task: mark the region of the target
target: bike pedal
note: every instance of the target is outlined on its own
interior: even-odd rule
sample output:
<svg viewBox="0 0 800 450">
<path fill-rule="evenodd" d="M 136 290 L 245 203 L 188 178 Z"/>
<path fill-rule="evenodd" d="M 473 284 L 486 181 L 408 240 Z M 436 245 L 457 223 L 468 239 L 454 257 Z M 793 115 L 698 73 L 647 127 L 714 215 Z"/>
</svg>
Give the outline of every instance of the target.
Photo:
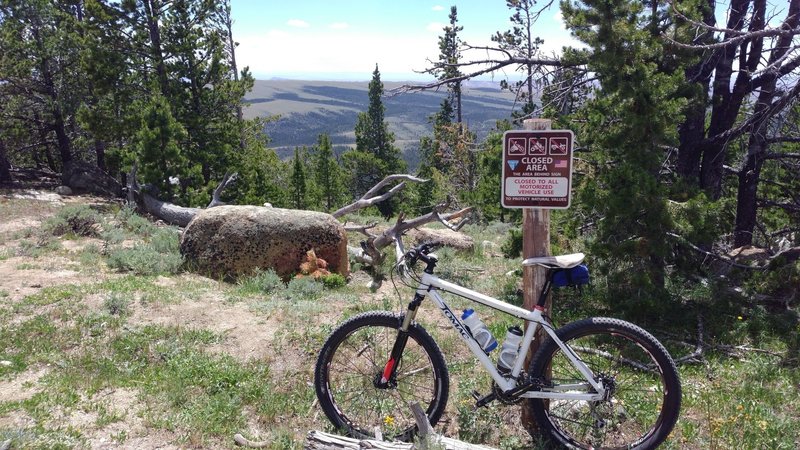
<svg viewBox="0 0 800 450">
<path fill-rule="evenodd" d="M 472 394 L 476 402 L 473 410 L 477 410 L 478 408 L 483 407 L 495 400 L 497 397 L 494 392 L 488 394 L 482 397 L 474 390 Z"/>
</svg>

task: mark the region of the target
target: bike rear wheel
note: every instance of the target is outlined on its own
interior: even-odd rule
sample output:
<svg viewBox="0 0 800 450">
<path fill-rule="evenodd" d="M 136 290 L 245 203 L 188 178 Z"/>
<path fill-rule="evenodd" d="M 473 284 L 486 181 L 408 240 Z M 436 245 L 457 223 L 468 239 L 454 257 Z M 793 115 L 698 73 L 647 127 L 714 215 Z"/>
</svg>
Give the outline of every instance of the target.
<svg viewBox="0 0 800 450">
<path fill-rule="evenodd" d="M 318 400 L 325 414 L 336 427 L 355 437 L 373 437 L 377 427 L 385 438 L 409 440 L 417 429 L 410 405 L 416 401 L 425 410 L 432 426 L 438 421 L 444 411 L 448 397 L 449 377 L 446 365 L 440 350 L 429 334 L 419 324 L 412 324 L 408 331 L 408 339 L 401 358 L 397 363 L 396 377 L 388 383 L 379 382 L 389 358 L 404 316 L 386 312 L 367 312 L 351 318 L 336 329 L 325 343 L 320 353 L 315 370 L 315 384 Z"/>
<path fill-rule="evenodd" d="M 663 442 L 673 428 L 678 418 L 681 400 L 681 387 L 675 364 L 666 350 L 652 335 L 635 325 L 617 319 L 603 318 L 592 318 L 568 324 L 557 331 L 558 336 L 587 366 L 595 376 L 611 393 L 605 401 L 552 400 L 532 399 L 532 408 L 535 419 L 552 440 L 568 446 L 587 449 L 618 448 L 651 449 Z M 542 381 L 542 390 L 558 390 L 559 385 L 588 385 L 583 377 L 571 363 L 562 349 L 551 339 L 547 339 L 534 356 L 530 370 L 531 376 Z M 577 388 L 570 388 L 565 392 L 577 392 Z M 581 392 L 594 391 L 590 386 Z"/>
</svg>

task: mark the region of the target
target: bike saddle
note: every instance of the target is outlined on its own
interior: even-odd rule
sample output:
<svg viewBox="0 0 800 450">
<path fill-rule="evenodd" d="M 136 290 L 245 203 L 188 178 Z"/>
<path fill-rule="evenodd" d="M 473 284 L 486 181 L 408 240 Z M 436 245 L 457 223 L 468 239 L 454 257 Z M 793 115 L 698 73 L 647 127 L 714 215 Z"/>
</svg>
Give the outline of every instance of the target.
<svg viewBox="0 0 800 450">
<path fill-rule="evenodd" d="M 585 254 L 581 253 L 572 254 L 553 256 L 547 256 L 528 258 L 522 261 L 522 266 L 527 266 L 538 265 L 547 268 L 559 268 L 566 269 L 574 267 L 580 264 L 585 259 Z"/>
</svg>

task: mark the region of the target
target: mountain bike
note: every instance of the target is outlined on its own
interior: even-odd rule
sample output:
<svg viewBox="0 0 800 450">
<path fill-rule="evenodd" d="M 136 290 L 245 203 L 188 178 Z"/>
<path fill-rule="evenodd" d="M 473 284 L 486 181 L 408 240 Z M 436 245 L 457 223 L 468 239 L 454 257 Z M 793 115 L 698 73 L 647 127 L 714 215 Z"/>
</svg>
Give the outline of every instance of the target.
<svg viewBox="0 0 800 450">
<path fill-rule="evenodd" d="M 409 404 L 418 402 L 434 426 L 444 413 L 449 393 L 449 375 L 443 354 L 433 337 L 414 319 L 423 300 L 429 296 L 493 380 L 491 392 L 483 396 L 473 391 L 476 409 L 494 402 L 513 404 L 530 398 L 533 415 L 541 430 L 555 443 L 574 448 L 655 448 L 669 435 L 678 418 L 681 401 L 681 385 L 674 361 L 661 343 L 649 333 L 636 325 L 614 318 L 596 317 L 572 322 L 556 330 L 544 314 L 544 303 L 556 280 L 562 279 L 582 263 L 584 254 L 529 258 L 522 265 L 538 265 L 547 268 L 547 278 L 533 311 L 512 305 L 437 277 L 434 272 L 439 258 L 432 252 L 434 244 L 422 244 L 406 252 L 398 241 L 401 256 L 398 266 L 404 268 L 405 276 L 415 282 L 416 291 L 404 314 L 375 310 L 354 316 L 335 329 L 322 347 L 315 368 L 315 387 L 319 404 L 330 421 L 339 429 L 355 437 L 368 438 L 379 432 L 382 436 L 402 440 L 410 440 L 417 429 Z M 451 293 L 512 316 L 526 324 L 519 350 L 510 371 L 501 371 L 439 293 Z M 529 349 L 540 327 L 546 336 L 527 367 L 523 368 Z M 420 276 L 414 268 L 420 262 L 426 266 Z"/>
</svg>

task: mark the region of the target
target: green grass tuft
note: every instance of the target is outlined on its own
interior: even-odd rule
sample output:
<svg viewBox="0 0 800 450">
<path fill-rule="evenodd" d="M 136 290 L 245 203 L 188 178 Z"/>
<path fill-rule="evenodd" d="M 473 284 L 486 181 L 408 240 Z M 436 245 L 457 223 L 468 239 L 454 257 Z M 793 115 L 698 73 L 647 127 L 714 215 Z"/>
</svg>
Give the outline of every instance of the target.
<svg viewBox="0 0 800 450">
<path fill-rule="evenodd" d="M 97 236 L 100 228 L 101 218 L 98 212 L 87 205 L 80 204 L 64 206 L 56 215 L 46 220 L 42 226 L 43 231 L 52 235 L 59 236 L 69 234 L 73 234 L 77 236 Z"/>
<path fill-rule="evenodd" d="M 257 268 L 251 276 L 241 278 L 237 283 L 237 290 L 240 295 L 250 295 L 273 294 L 285 288 L 286 286 L 280 277 L 275 273 L 273 269 L 269 269 L 265 271 Z"/>
</svg>

